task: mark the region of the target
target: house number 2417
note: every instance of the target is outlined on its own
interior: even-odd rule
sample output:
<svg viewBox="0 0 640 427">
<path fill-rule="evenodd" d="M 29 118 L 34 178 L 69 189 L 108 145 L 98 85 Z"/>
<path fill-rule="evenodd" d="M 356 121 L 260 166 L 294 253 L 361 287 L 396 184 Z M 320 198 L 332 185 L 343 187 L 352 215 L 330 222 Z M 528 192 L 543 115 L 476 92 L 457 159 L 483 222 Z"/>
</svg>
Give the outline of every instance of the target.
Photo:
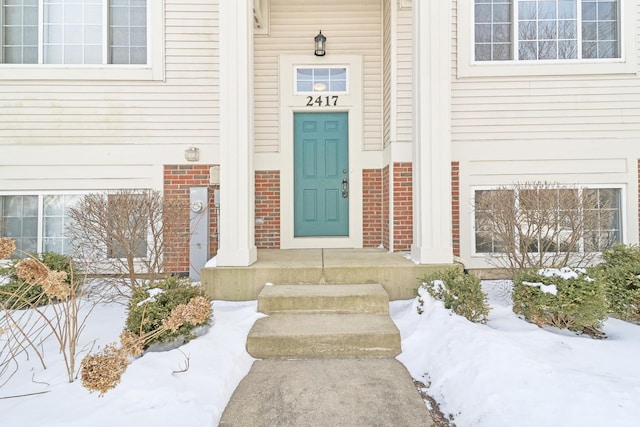
<svg viewBox="0 0 640 427">
<path fill-rule="evenodd" d="M 326 106 L 324 107 L 333 106 L 337 106 L 338 98 L 340 98 L 336 95 L 332 96 L 319 96 L 315 98 L 312 96 L 306 96 L 307 102 L 306 106 L 312 107 L 313 106 L 321 107 Z"/>
</svg>

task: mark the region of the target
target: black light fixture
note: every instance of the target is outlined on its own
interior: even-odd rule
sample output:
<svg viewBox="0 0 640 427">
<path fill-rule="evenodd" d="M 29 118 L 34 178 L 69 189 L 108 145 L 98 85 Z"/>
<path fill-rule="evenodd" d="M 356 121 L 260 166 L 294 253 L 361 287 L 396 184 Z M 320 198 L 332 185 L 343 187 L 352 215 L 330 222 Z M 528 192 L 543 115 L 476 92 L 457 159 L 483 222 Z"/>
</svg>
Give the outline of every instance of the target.
<svg viewBox="0 0 640 427">
<path fill-rule="evenodd" d="M 314 40 L 315 44 L 315 55 L 318 56 L 324 56 L 326 52 L 325 49 L 326 37 L 322 34 L 321 29 L 319 33 L 319 34 L 315 36 Z"/>
</svg>

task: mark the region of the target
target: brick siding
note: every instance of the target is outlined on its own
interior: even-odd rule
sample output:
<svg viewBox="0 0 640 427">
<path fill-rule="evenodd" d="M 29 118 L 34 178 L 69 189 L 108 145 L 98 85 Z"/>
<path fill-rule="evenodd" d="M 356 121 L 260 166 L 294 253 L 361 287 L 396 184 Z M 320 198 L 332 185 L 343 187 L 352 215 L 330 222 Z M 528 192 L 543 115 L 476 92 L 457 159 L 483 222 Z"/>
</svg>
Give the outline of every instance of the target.
<svg viewBox="0 0 640 427">
<path fill-rule="evenodd" d="M 363 169 L 363 247 L 377 247 L 381 244 L 386 248 L 390 248 L 390 237 L 389 216 L 392 208 L 393 216 L 393 246 L 396 251 L 410 250 L 413 238 L 412 163 L 406 162 L 386 166 L 382 169 Z M 196 186 L 208 186 L 210 193 L 210 256 L 217 254 L 217 212 L 213 204 L 213 194 L 215 187 L 209 186 L 209 169 L 211 165 L 164 165 L 164 196 L 169 205 L 176 207 L 165 227 L 165 271 L 175 273 L 189 272 L 189 188 Z M 256 247 L 260 249 L 280 249 L 280 171 L 255 171 L 255 213 L 256 217 L 255 234 Z M 452 188 L 452 240 L 454 255 L 460 256 L 460 212 L 459 189 L 459 162 L 452 162 L 451 180 Z M 393 172 L 393 189 L 390 188 L 390 166 Z M 638 181 L 640 189 L 640 158 L 638 164 Z M 390 194 L 393 190 L 393 206 L 390 206 Z M 640 218 L 640 201 L 638 210 Z"/>
<path fill-rule="evenodd" d="M 382 227 L 382 243 L 385 248 L 390 249 L 390 225 L 389 221 L 390 209 L 389 205 L 390 197 L 389 167 L 388 165 L 383 168 L 382 173 L 383 202 L 382 219 L 383 222 Z"/>
<path fill-rule="evenodd" d="M 451 166 L 452 208 L 452 243 L 454 256 L 460 256 L 460 212 L 459 189 L 459 162 L 454 161 Z"/>
<path fill-rule="evenodd" d="M 255 215 L 256 219 L 255 230 L 255 244 L 258 249 L 280 249 L 280 171 L 275 170 L 273 171 L 255 171 Z"/>
<path fill-rule="evenodd" d="M 379 247 L 383 240 L 383 195 L 382 170 L 378 169 L 363 169 L 363 245 L 365 247 Z"/>
<path fill-rule="evenodd" d="M 412 193 L 412 164 L 408 162 L 403 163 L 393 163 L 393 175 L 394 179 L 393 186 L 393 192 L 394 196 L 393 205 L 393 220 L 394 228 L 393 232 L 394 246 L 394 251 L 399 251 L 410 250 L 413 240 L 413 216 Z"/>
<path fill-rule="evenodd" d="M 189 245 L 190 241 L 189 206 L 190 200 L 189 187 L 209 187 L 210 231 L 209 253 L 211 257 L 217 253 L 217 213 L 213 203 L 214 191 L 215 187 L 209 186 L 209 170 L 211 165 L 164 165 L 164 197 L 168 211 L 165 215 L 165 246 L 164 250 L 165 260 L 165 271 L 173 273 L 184 273 L 189 272 Z"/>
</svg>

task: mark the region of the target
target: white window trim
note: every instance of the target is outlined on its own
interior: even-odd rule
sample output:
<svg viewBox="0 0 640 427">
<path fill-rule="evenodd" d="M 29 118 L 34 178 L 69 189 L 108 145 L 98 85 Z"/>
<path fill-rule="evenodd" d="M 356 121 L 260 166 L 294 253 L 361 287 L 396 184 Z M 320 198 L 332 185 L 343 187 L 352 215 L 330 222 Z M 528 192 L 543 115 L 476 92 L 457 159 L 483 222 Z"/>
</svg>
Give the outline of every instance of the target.
<svg viewBox="0 0 640 427">
<path fill-rule="evenodd" d="M 131 64 L 109 64 L 105 65 L 85 64 L 0 64 L 0 81 L 5 80 L 164 80 L 164 6 L 165 0 L 147 0 L 147 23 L 148 27 L 147 52 L 148 63 L 143 65 Z"/>
<path fill-rule="evenodd" d="M 485 190 L 495 190 L 504 189 L 509 186 L 472 186 L 470 189 L 470 204 L 472 207 L 469 212 L 470 223 L 471 257 L 484 259 L 505 257 L 505 253 L 489 253 L 476 251 L 476 235 L 475 212 L 475 192 Z M 626 196 L 626 184 L 608 184 L 564 184 L 567 188 L 592 189 L 616 189 L 620 191 L 620 213 L 621 243 L 625 244 L 628 242 L 627 237 L 627 229 L 629 228 L 627 223 Z"/>
<path fill-rule="evenodd" d="M 620 0 L 620 48 L 621 58 L 607 59 L 546 60 L 518 61 L 475 61 L 474 54 L 474 0 L 458 0 L 457 47 L 457 78 L 474 77 L 538 76 L 560 75 L 635 74 L 637 70 L 636 37 L 635 31 L 638 5 L 634 0 Z"/>
<path fill-rule="evenodd" d="M 43 253 L 44 241 L 44 196 L 65 195 L 78 195 L 82 196 L 91 193 L 90 191 L 86 191 L 81 191 L 0 191 L 0 196 L 38 196 L 38 206 L 37 231 L 36 242 L 37 253 Z"/>
</svg>

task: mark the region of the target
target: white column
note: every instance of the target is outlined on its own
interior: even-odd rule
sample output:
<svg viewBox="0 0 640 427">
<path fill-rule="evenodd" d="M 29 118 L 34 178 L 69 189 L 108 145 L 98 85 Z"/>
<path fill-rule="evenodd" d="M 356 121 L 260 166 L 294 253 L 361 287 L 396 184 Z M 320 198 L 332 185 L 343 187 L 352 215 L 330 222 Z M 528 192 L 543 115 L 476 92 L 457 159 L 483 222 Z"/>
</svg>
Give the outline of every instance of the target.
<svg viewBox="0 0 640 427">
<path fill-rule="evenodd" d="M 220 35 L 220 199 L 219 248 L 217 258 L 217 266 L 249 266 L 257 260 L 254 232 L 254 213 L 255 207 L 253 157 L 253 42 L 252 12 L 253 0 L 220 0 L 219 5 Z"/>
<path fill-rule="evenodd" d="M 428 1 L 413 1 L 414 15 L 414 51 L 413 55 L 414 67 L 414 114 L 413 118 L 414 130 L 413 155 L 413 243 L 410 255 L 414 261 L 422 264 L 437 263 L 449 263 L 453 262 L 451 196 L 451 61 L 451 0 L 432 0 Z"/>
</svg>

